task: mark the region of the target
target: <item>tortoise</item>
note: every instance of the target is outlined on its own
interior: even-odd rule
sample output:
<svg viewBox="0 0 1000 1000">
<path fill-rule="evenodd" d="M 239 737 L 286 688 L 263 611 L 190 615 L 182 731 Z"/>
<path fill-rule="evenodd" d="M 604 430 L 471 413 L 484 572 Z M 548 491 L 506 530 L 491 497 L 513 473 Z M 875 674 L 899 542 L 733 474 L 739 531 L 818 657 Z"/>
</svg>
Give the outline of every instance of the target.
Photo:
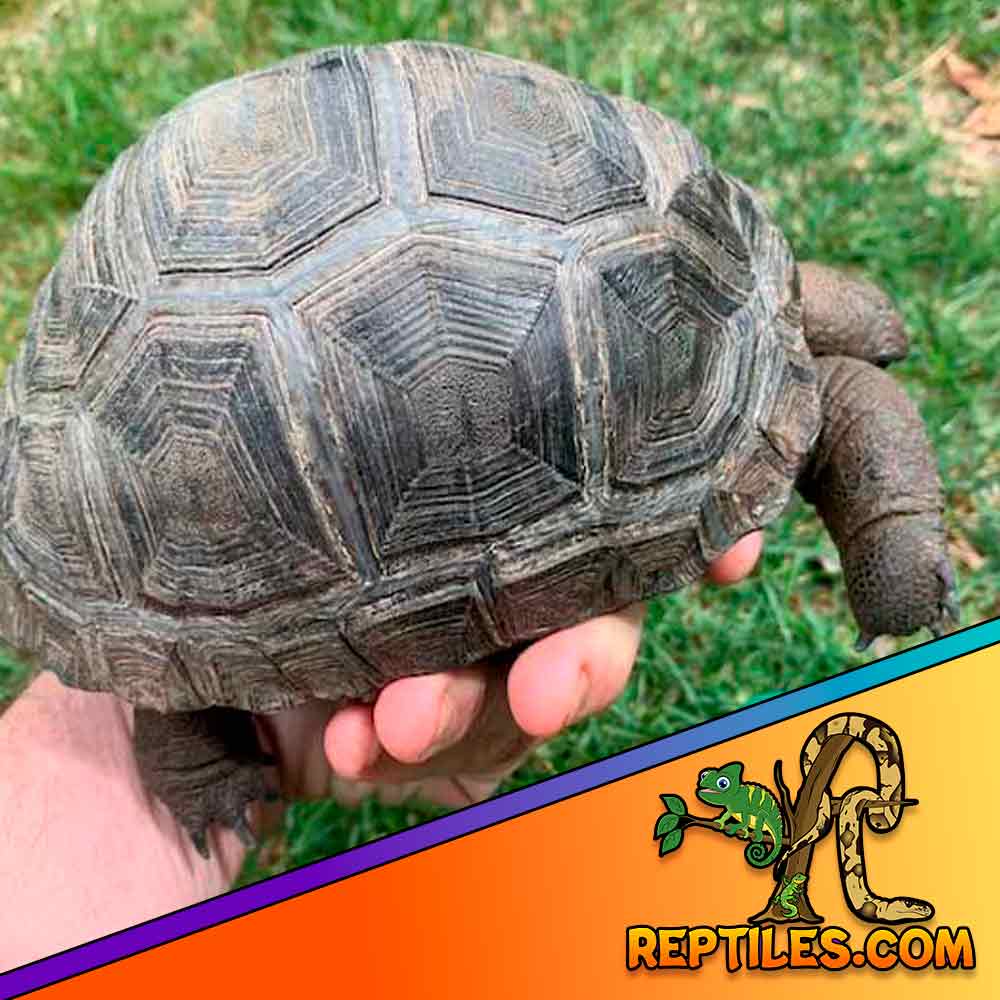
<svg viewBox="0 0 1000 1000">
<path fill-rule="evenodd" d="M 812 262 L 799 263 L 756 192 L 719 169 L 689 130 L 641 104 L 602 93 L 544 67 L 447 44 L 400 42 L 315 51 L 204 89 L 162 118 L 99 180 L 35 302 L 23 348 L 9 371 L 0 417 L 0 636 L 73 687 L 112 692 L 135 706 L 135 746 L 144 779 L 206 852 L 206 831 L 217 822 L 248 838 L 245 808 L 267 791 L 252 716 L 316 699 L 369 700 L 391 679 L 507 656 L 544 634 L 688 584 L 737 539 L 777 518 L 796 489 L 817 508 L 839 550 L 862 645 L 881 634 L 939 633 L 958 617 L 935 459 L 917 409 L 883 368 L 907 353 L 907 334 L 887 295 L 870 283 Z"/>
</svg>

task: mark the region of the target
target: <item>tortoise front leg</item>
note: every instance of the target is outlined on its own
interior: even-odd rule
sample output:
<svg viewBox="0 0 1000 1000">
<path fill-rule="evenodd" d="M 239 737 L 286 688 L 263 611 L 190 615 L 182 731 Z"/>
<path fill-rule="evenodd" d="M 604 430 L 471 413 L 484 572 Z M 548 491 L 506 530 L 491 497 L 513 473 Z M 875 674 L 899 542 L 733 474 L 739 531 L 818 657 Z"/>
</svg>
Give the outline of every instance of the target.
<svg viewBox="0 0 1000 1000">
<path fill-rule="evenodd" d="M 907 356 L 908 341 L 902 320 L 886 293 L 866 280 L 851 277 L 833 268 L 814 262 L 805 262 L 798 265 L 803 313 L 804 337 L 813 356 L 845 356 L 864 360 L 881 367 Z"/>
<path fill-rule="evenodd" d="M 140 772 L 146 787 L 168 807 L 175 818 L 189 833 L 199 853 L 208 858 L 207 830 L 215 822 L 235 831 L 247 846 L 253 846 L 254 840 L 246 819 L 246 808 L 254 801 L 272 797 L 264 780 L 263 766 L 273 762 L 261 751 L 252 717 L 249 713 L 228 708 L 211 708 L 195 712 L 162 714 L 156 711 L 135 709 L 134 745 Z"/>
<path fill-rule="evenodd" d="M 919 413 L 900 386 L 885 372 L 863 361 L 846 357 L 817 357 L 823 426 L 810 461 L 796 485 L 805 499 L 815 505 L 840 552 L 852 609 L 861 629 L 857 649 L 865 649 L 878 634 L 908 635 L 926 626 L 937 636 L 958 618 L 954 576 L 947 554 L 942 514 L 943 496 L 934 455 Z"/>
</svg>

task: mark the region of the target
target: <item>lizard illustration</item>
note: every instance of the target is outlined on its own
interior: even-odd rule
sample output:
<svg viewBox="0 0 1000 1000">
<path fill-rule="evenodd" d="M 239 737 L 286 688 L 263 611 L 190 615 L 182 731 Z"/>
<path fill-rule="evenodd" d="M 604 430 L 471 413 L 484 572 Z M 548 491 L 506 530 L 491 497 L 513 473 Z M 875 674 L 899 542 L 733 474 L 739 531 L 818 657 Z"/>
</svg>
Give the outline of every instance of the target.
<svg viewBox="0 0 1000 1000">
<path fill-rule="evenodd" d="M 802 873 L 798 873 L 791 876 L 787 875 L 783 876 L 780 887 L 776 890 L 771 903 L 780 906 L 783 914 L 788 919 L 794 919 L 799 916 L 798 901 L 804 890 L 808 876 Z"/>
<path fill-rule="evenodd" d="M 706 769 L 701 772 L 696 794 L 701 801 L 709 805 L 723 807 L 723 812 L 714 819 L 720 830 L 728 836 L 752 837 L 753 843 L 748 845 L 744 855 L 748 863 L 757 868 L 765 868 L 772 864 L 782 849 L 784 822 L 780 806 L 772 793 L 760 784 L 742 781 L 743 765 L 737 761 L 718 769 Z M 765 833 L 769 834 L 773 844 L 769 850 L 762 844 Z M 736 820 L 734 825 L 726 826 L 729 819 Z"/>
</svg>

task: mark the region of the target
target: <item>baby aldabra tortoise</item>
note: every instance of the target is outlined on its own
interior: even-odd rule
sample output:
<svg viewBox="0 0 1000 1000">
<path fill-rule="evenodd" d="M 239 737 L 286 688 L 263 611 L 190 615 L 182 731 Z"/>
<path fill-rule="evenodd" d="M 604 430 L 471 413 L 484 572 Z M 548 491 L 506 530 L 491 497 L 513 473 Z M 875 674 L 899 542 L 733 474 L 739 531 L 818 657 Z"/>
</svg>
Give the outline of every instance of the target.
<svg viewBox="0 0 1000 1000">
<path fill-rule="evenodd" d="M 205 831 L 216 820 L 246 835 L 245 807 L 265 790 L 251 714 L 321 699 L 369 699 L 392 678 L 477 662 L 550 632 L 695 580 L 715 556 L 783 511 L 793 485 L 817 507 L 839 549 L 861 638 L 943 629 L 956 613 L 935 461 L 916 409 L 881 367 L 907 352 L 901 322 L 880 290 L 817 265 L 797 263 L 755 192 L 714 168 L 705 149 L 679 124 L 542 68 L 451 45 L 400 43 L 316 52 L 206 89 L 166 116 L 95 187 L 35 304 L 24 349 L 9 373 L 0 426 L 0 635 L 75 687 L 113 692 L 135 705 L 136 748 L 145 779 L 205 850 Z"/>
</svg>

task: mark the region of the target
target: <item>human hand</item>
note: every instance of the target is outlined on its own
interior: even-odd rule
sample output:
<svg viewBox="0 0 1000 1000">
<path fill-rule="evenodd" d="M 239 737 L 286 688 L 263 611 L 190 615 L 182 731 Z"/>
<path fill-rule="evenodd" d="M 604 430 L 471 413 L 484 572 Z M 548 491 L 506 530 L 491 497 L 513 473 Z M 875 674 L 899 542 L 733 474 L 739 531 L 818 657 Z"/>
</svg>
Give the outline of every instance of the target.
<svg viewBox="0 0 1000 1000">
<path fill-rule="evenodd" d="M 4 880 L 5 906 L 0 909 L 0 971 L 224 892 L 241 866 L 245 852 L 234 832 L 217 828 L 210 830 L 211 856 L 205 861 L 169 810 L 143 787 L 132 747 L 132 709 L 113 695 L 71 690 L 47 672 L 41 674 L 0 718 L 0 757 L 5 771 L 0 787 L 0 815 L 18 818 L 0 830 L 0 871 L 31 874 Z M 578 719 L 606 707 L 625 687 L 638 646 L 643 609 L 637 607 L 551 635 L 525 650 L 508 672 L 474 669 L 399 681 L 387 687 L 371 709 L 350 706 L 337 712 L 321 701 L 260 720 L 261 733 L 278 755 L 284 797 L 328 795 L 335 776 L 355 795 L 362 777 L 398 796 L 415 788 L 450 805 L 485 797 L 530 747 Z M 760 538 L 746 539 L 710 568 L 708 577 L 718 583 L 732 582 L 749 573 L 760 551 Z"/>
<path fill-rule="evenodd" d="M 282 788 L 293 797 L 324 797 L 332 793 L 345 803 L 355 803 L 371 792 L 390 804 L 415 796 L 447 806 L 464 806 L 484 799 L 538 744 L 585 717 L 606 709 L 624 690 L 636 658 L 645 608 L 636 604 L 623 611 L 594 619 L 545 637 L 524 650 L 512 665 L 486 664 L 438 674 L 400 679 L 385 687 L 373 705 L 354 704 L 337 710 L 321 701 L 260 719 L 263 735 L 282 763 Z M 717 584 L 733 583 L 745 577 L 755 566 L 762 547 L 760 532 L 745 537 L 709 567 L 706 578 Z"/>
</svg>

